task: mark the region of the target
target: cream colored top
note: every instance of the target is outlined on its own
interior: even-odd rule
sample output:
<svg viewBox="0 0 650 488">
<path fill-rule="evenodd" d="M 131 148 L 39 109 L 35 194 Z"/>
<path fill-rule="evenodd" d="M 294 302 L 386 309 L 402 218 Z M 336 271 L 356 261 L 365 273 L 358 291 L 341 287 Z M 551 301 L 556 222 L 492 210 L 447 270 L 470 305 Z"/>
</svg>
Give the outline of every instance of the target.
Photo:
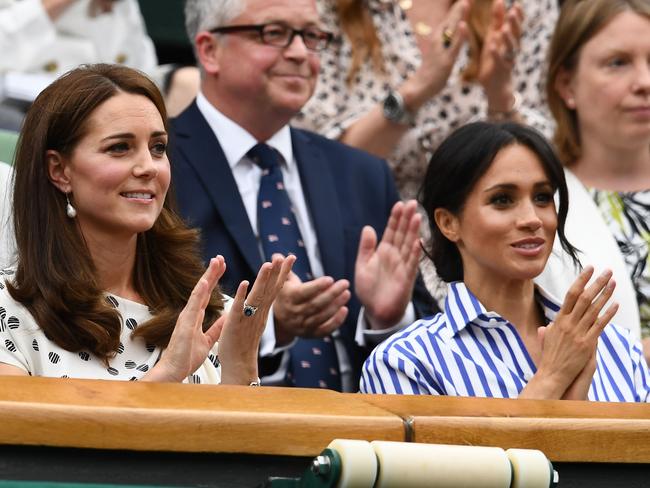
<svg viewBox="0 0 650 488">
<path fill-rule="evenodd" d="M 66 351 L 47 338 L 25 307 L 13 299 L 8 292 L 4 282 L 13 272 L 9 270 L 0 271 L 0 362 L 15 366 L 33 376 L 134 381 L 139 380 L 152 368 L 160 358 L 163 349 L 144 342 L 142 338 L 133 338 L 132 333 L 138 326 L 152 317 L 149 308 L 145 305 L 112 295 L 106 295 L 106 300 L 119 311 L 122 321 L 122 330 L 118 352 L 109 362 L 108 366 L 99 358 L 86 351 L 74 352 Z M 219 384 L 221 377 L 221 371 L 218 355 L 218 344 L 216 344 L 204 363 L 190 376 L 183 382 L 207 384 Z M 225 307 L 229 308 L 231 300 L 226 297 Z"/>
</svg>

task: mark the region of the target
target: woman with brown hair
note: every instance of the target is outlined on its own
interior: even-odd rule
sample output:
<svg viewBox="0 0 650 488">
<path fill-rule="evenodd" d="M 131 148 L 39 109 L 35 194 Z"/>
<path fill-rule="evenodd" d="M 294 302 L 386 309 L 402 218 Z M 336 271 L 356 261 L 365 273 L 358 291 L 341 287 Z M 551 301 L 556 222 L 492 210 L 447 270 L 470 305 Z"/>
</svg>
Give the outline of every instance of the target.
<svg viewBox="0 0 650 488">
<path fill-rule="evenodd" d="M 167 120 L 163 100 L 154 83 L 137 71 L 114 65 L 90 65 L 70 71 L 41 93 L 28 112 L 17 149 L 13 203 L 17 248 L 17 268 L 3 271 L 0 295 L 0 374 L 135 380 L 244 384 L 257 384 L 257 350 L 270 305 L 286 278 L 295 258 L 279 258 L 263 265 L 247 298 L 248 282 L 241 282 L 232 301 L 220 293 L 217 284 L 226 267 L 221 255 L 211 260 L 205 272 L 198 253 L 198 231 L 187 229 L 172 208 L 169 195 L 170 167 L 167 155 Z"/>
<path fill-rule="evenodd" d="M 557 128 L 554 139 L 566 171 L 571 203 L 567 224 L 567 236 L 581 252 L 580 260 L 598 269 L 611 268 L 617 283 L 615 298 L 621 304 L 615 322 L 630 329 L 638 337 L 641 330 L 646 358 L 650 358 L 650 267 L 648 262 L 650 249 L 650 0 L 569 0 L 564 3 L 550 49 L 547 89 L 549 106 L 557 122 Z M 566 263 L 559 251 L 551 260 L 540 282 L 557 295 L 562 295 L 570 285 L 578 271 Z"/>
</svg>

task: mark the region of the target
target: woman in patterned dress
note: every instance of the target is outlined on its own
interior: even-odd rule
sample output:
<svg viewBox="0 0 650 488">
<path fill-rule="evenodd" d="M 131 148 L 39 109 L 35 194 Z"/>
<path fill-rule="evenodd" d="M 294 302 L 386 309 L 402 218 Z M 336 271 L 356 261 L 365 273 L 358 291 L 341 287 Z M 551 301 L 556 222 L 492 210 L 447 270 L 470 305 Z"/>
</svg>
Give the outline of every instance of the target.
<svg viewBox="0 0 650 488">
<path fill-rule="evenodd" d="M 217 283 L 226 268 L 222 256 L 213 257 L 205 271 L 198 254 L 198 232 L 187 228 L 173 210 L 169 195 L 170 167 L 167 155 L 167 121 L 163 99 L 152 81 L 134 69 L 113 65 L 90 65 L 70 71 L 42 92 L 29 110 L 17 148 L 13 204 L 17 249 L 17 268 L 2 271 L 0 286 L 0 374 L 107 379 L 243 384 L 258 383 L 257 351 L 269 308 L 287 276 L 295 257 L 279 258 L 263 265 L 247 298 L 248 282 L 241 282 L 232 301 L 220 293 Z"/>
<path fill-rule="evenodd" d="M 563 6 L 550 49 L 548 81 L 548 103 L 557 122 L 555 142 L 566 170 L 571 202 L 567 226 L 567 236 L 582 252 L 580 258 L 583 263 L 594 265 L 597 269 L 612 268 L 617 284 L 616 300 L 622 305 L 614 321 L 638 334 L 640 328 L 646 359 L 650 358 L 650 106 L 650 0 L 568 0 Z M 575 275 L 575 269 L 564 267 L 554 260 L 540 282 L 560 295 L 567 289 Z"/>
<path fill-rule="evenodd" d="M 557 0 L 521 0 L 514 3 L 503 0 L 366 0 L 317 0 L 324 29 L 333 32 L 336 40 L 330 48 L 321 54 L 321 70 L 315 94 L 294 121 L 296 125 L 366 150 L 388 160 L 403 199 L 415 198 L 432 152 L 451 131 L 470 121 L 487 118 L 520 120 L 534 126 L 549 137 L 552 133 L 542 94 L 545 55 L 557 15 Z M 407 116 L 400 120 L 389 120 L 384 109 L 390 92 L 403 98 Z M 440 300 L 446 289 L 427 263 L 423 263 L 425 281 L 435 297 Z"/>
</svg>

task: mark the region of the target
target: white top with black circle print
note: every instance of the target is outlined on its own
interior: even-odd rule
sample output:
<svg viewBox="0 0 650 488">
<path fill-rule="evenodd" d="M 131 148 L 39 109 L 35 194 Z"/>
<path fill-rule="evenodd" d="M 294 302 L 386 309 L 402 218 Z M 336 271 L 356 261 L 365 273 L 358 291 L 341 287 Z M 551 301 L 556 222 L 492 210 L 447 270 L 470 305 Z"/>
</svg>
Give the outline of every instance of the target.
<svg viewBox="0 0 650 488">
<path fill-rule="evenodd" d="M 122 319 L 122 328 L 119 347 L 115 357 L 109 360 L 108 365 L 98 357 L 86 351 L 74 352 L 66 351 L 47 338 L 27 309 L 11 297 L 5 286 L 5 280 L 13 271 L 5 270 L 0 272 L 0 362 L 20 368 L 33 376 L 134 381 L 143 377 L 158 361 L 162 352 L 161 348 L 147 343 L 140 337 L 133 338 L 132 333 L 138 326 L 152 317 L 149 308 L 145 305 L 112 295 L 106 295 L 107 301 L 118 310 Z M 193 375 L 189 376 L 184 382 L 208 384 L 219 384 L 221 375 L 216 343 L 206 360 Z"/>
</svg>

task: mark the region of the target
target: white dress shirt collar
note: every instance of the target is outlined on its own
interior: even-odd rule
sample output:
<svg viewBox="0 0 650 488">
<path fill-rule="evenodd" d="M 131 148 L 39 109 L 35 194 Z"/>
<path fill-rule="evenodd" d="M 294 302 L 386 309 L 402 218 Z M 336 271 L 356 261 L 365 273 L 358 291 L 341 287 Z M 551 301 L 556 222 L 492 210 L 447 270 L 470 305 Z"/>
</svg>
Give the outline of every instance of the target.
<svg viewBox="0 0 650 488">
<path fill-rule="evenodd" d="M 448 326 L 451 330 L 452 335 L 457 334 L 470 324 L 487 327 L 496 327 L 507 321 L 496 312 L 487 310 L 484 306 L 462 281 L 457 281 L 448 284 L 447 293 L 444 309 Z M 555 318 L 560 309 L 561 301 L 549 293 L 540 286 L 535 285 L 535 299 L 542 309 L 547 323 L 552 322 Z"/>
<path fill-rule="evenodd" d="M 264 142 L 275 149 L 282 155 L 285 163 L 289 169 L 294 163 L 290 129 L 287 124 L 266 141 L 258 141 L 245 129 L 216 109 L 200 91 L 196 100 L 197 106 L 216 136 L 230 166 L 232 168 L 240 162 L 251 148 L 259 142 Z"/>
</svg>

